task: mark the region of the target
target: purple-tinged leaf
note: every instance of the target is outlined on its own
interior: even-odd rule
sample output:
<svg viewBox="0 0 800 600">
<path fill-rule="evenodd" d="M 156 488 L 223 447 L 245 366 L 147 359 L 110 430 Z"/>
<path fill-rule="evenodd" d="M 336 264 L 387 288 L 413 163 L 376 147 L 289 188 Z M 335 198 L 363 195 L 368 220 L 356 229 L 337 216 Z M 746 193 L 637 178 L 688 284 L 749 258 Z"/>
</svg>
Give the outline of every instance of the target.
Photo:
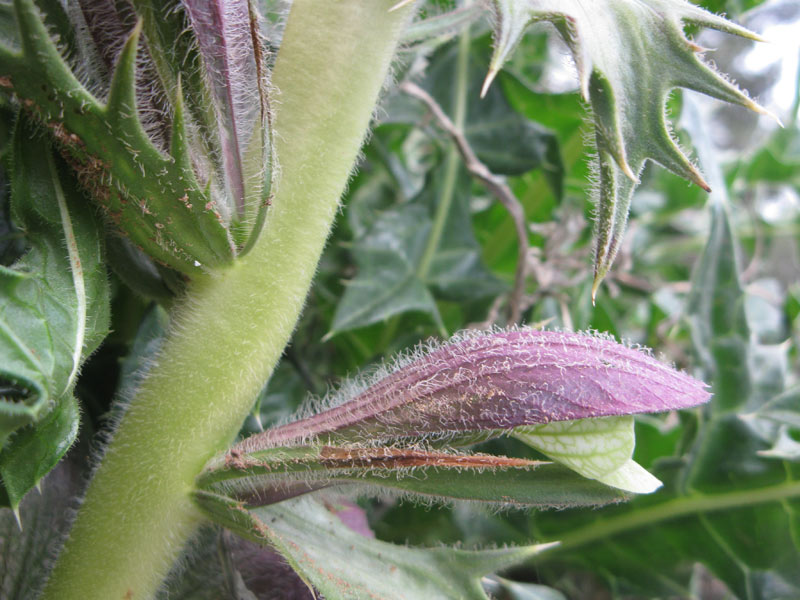
<svg viewBox="0 0 800 600">
<path fill-rule="evenodd" d="M 309 417 L 267 431 L 242 442 L 238 448 L 246 453 L 262 448 L 295 444 L 321 437 L 336 441 L 357 442 L 485 430 L 508 430 L 518 426 L 578 419 L 670 410 L 698 405 L 710 399 L 705 384 L 660 362 L 645 352 L 593 335 L 521 329 L 458 336 L 445 345 L 417 353 L 351 395 L 351 399 Z"/>
<path fill-rule="evenodd" d="M 249 135 L 260 129 L 259 118 L 262 106 L 257 53 L 259 49 L 254 41 L 252 17 L 248 0 L 184 0 L 211 87 L 219 117 L 219 133 L 223 167 L 229 195 L 236 212 L 241 217 L 245 214 L 246 181 L 244 159 Z"/>
</svg>

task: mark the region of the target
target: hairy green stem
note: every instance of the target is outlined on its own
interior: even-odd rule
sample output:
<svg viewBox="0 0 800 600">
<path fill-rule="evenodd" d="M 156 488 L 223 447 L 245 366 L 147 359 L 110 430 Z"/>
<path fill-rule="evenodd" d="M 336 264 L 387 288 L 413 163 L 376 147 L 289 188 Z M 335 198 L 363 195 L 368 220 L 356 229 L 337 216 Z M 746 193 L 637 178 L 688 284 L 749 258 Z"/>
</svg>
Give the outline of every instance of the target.
<svg viewBox="0 0 800 600">
<path fill-rule="evenodd" d="M 194 282 L 182 304 L 174 311 L 172 330 L 157 361 L 123 419 L 90 486 L 70 536 L 45 591 L 44 598 L 63 600 L 150 598 L 202 518 L 191 499 L 195 477 L 212 455 L 229 445 L 282 352 L 294 328 L 338 206 L 338 202 L 356 158 L 398 39 L 411 8 L 388 13 L 393 0 L 294 0 L 273 77 L 276 90 L 275 139 L 281 175 L 265 229 L 253 251 L 232 266 Z"/>
</svg>

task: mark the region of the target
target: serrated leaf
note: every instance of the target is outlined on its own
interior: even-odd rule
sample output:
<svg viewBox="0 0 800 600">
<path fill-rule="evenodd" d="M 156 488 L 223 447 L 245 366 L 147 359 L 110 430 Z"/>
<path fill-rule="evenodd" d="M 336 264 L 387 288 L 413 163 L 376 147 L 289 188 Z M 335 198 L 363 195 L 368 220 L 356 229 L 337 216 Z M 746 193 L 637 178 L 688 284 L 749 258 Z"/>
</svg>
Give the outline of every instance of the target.
<svg viewBox="0 0 800 600">
<path fill-rule="evenodd" d="M 800 387 L 794 387 L 776 396 L 761 406 L 755 413 L 751 414 L 741 415 L 745 419 L 753 417 L 757 417 L 769 419 L 781 424 L 786 424 L 793 428 L 800 430 Z"/>
<path fill-rule="evenodd" d="M 614 487 L 636 493 L 651 493 L 661 486 L 661 482 L 632 460 L 635 443 L 634 420 L 632 416 L 620 416 L 559 422 L 515 428 L 511 435 L 587 478 L 593 479 Z"/>
<path fill-rule="evenodd" d="M 495 18 L 495 51 L 484 91 L 520 40 L 528 24 L 541 21 L 550 21 L 569 47 L 577 68 L 582 95 L 592 108 L 598 169 L 597 226 L 595 252 L 595 291 L 615 259 L 627 221 L 631 197 L 645 162 L 652 160 L 704 188 L 709 188 L 698 171 L 672 138 L 665 115 L 665 102 L 670 91 L 677 87 L 687 88 L 764 113 L 763 109 L 701 60 L 697 54 L 703 50 L 688 39 L 683 32 L 683 23 L 696 24 L 752 39 L 760 38 L 747 30 L 682 0 L 597 0 L 590 2 L 575 0 L 494 0 Z"/>
<path fill-rule="evenodd" d="M 20 116 L 14 138 L 13 155 L 12 207 L 17 224 L 24 230 L 32 247 L 13 267 L 0 269 L 0 376 L 4 388 L 0 404 L 0 424 L 3 446 L 0 456 L 0 468 L 8 503 L 15 508 L 24 494 L 52 468 L 75 439 L 79 417 L 71 394 L 82 362 L 99 344 L 107 332 L 109 316 L 109 291 L 102 259 L 101 237 L 91 211 L 82 204 L 80 195 L 42 136 L 24 116 Z"/>
<path fill-rule="evenodd" d="M 336 333 L 382 321 L 393 315 L 411 311 L 422 311 L 428 313 L 439 323 L 440 319 L 434 298 L 423 282 L 417 277 L 416 266 L 422 255 L 430 230 L 430 220 L 426 210 L 418 206 L 412 206 L 400 211 L 394 211 L 384 214 L 373 226 L 366 236 L 354 244 L 353 254 L 359 269 L 357 277 L 348 283 L 344 295 L 337 306 L 330 333 Z"/>
<path fill-rule="evenodd" d="M 423 549 L 395 545 L 362 536 L 349 529 L 323 505 L 307 498 L 292 500 L 273 506 L 248 511 L 238 504 L 201 491 L 195 496 L 199 506 L 212 518 L 248 538 L 271 546 L 281 553 L 298 574 L 326 598 L 340 600 L 359 600 L 366 598 L 385 600 L 404 600 L 409 598 L 479 600 L 488 598 L 480 583 L 482 576 L 530 558 L 547 550 L 547 546 L 531 546 L 480 551 L 469 551 L 444 547 Z"/>
<path fill-rule="evenodd" d="M 295 446 L 286 448 L 273 448 L 246 454 L 233 451 L 211 462 L 198 478 L 197 484 L 201 489 L 223 493 L 253 506 L 269 505 L 292 497 L 335 486 L 356 486 L 399 491 L 432 501 L 470 500 L 507 507 L 544 507 L 595 506 L 627 499 L 624 494 L 575 474 L 561 466 L 528 460 L 481 454 L 458 454 L 451 451 L 423 450 L 398 447 L 376 447 L 372 448 Z"/>
<path fill-rule="evenodd" d="M 441 172 L 437 170 L 420 195 L 408 204 L 386 211 L 378 217 L 364 236 L 353 244 L 352 252 L 359 269 L 357 276 L 349 282 L 335 312 L 330 335 L 382 321 L 392 316 L 410 311 L 424 311 L 442 328 L 436 297 L 464 300 L 482 298 L 501 292 L 505 287 L 482 264 L 477 243 L 471 230 L 470 217 L 465 204 L 470 182 L 462 173 L 457 180 L 457 195 L 453 200 L 440 242 L 426 267 L 424 263 L 433 228 L 433 213 L 443 185 Z"/>
</svg>

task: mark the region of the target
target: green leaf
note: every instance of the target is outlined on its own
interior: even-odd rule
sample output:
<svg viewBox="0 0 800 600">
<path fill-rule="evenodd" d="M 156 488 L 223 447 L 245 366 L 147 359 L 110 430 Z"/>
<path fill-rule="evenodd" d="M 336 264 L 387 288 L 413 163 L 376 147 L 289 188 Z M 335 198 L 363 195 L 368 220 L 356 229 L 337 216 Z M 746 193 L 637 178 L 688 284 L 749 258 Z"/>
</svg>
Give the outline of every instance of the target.
<svg viewBox="0 0 800 600">
<path fill-rule="evenodd" d="M 751 39 L 760 39 L 747 30 L 682 0 L 596 0 L 588 3 L 577 0 L 494 0 L 495 18 L 495 49 L 484 91 L 518 43 L 529 23 L 550 21 L 569 47 L 577 67 L 582 95 L 592 108 L 597 156 L 598 187 L 594 293 L 614 260 L 626 226 L 632 193 L 645 162 L 651 160 L 706 189 L 708 185 L 671 136 L 665 114 L 666 98 L 673 88 L 684 87 L 764 113 L 763 109 L 700 59 L 696 53 L 704 51 L 684 36 L 683 22 L 709 27 Z"/>
<path fill-rule="evenodd" d="M 652 493 L 662 484 L 632 459 L 635 444 L 634 421 L 633 416 L 621 416 L 556 422 L 515 428 L 511 435 L 587 478 L 593 479 L 614 487 L 636 493 Z"/>
<path fill-rule="evenodd" d="M 0 476 L 2 476 L 2 488 L 0 488 L 0 506 L 8 506 L 15 510 L 24 496 L 48 474 L 56 465 L 77 438 L 80 421 L 80 415 L 77 402 L 71 395 L 59 399 L 54 408 L 39 422 L 18 431 L 7 446 L 0 453 Z"/>
<path fill-rule="evenodd" d="M 511 107 L 502 88 L 491 88 L 483 98 L 479 98 L 486 63 L 491 55 L 487 37 L 477 39 L 470 44 L 468 66 L 468 84 L 466 93 L 467 109 L 463 132 L 479 159 L 495 174 L 508 175 L 521 175 L 533 169 L 541 168 L 554 187 L 559 186 L 563 171 L 557 141 L 553 132 L 536 122 L 525 117 Z M 447 108 L 451 105 L 457 70 L 458 45 L 452 44 L 439 51 L 431 60 L 423 84 L 440 105 Z"/>
<path fill-rule="evenodd" d="M 465 94 L 466 110 L 463 134 L 478 157 L 493 173 L 503 175 L 520 175 L 535 169 L 541 169 L 554 189 L 560 188 L 563 169 L 556 136 L 551 130 L 524 116 L 510 105 L 504 90 L 499 87 L 490 89 L 484 98 L 478 98 L 486 65 L 491 53 L 488 37 L 481 37 L 469 43 Z M 431 58 L 421 84 L 446 112 L 450 112 L 457 80 L 458 44 L 449 44 L 436 51 Z M 396 123 L 400 122 L 415 126 L 425 122 L 426 109 L 417 101 L 403 96 L 391 96 L 384 108 L 389 115 L 382 122 Z M 444 143 L 449 143 L 449 138 L 434 127 L 427 127 L 426 132 L 436 134 Z"/>
<path fill-rule="evenodd" d="M 411 206 L 404 209 L 385 213 L 374 225 L 366 236 L 353 245 L 352 252 L 359 270 L 356 278 L 348 284 L 344 294 L 337 307 L 331 328 L 332 334 L 385 320 L 393 315 L 409 311 L 422 311 L 432 315 L 435 321 L 441 322 L 433 295 L 417 275 L 416 267 L 422 257 L 431 228 L 431 222 L 426 210 L 420 206 Z"/>
<path fill-rule="evenodd" d="M 465 300 L 481 299 L 499 293 L 505 286 L 482 265 L 479 248 L 472 231 L 467 203 L 470 181 L 464 173 L 459 173 L 456 180 L 456 191 L 444 224 L 442 235 L 429 263 L 425 266 L 425 257 L 431 243 L 435 210 L 444 186 L 443 175 L 440 169 L 435 171 L 420 195 L 411 202 L 383 212 L 363 237 L 353 242 L 352 253 L 358 267 L 358 274 L 347 286 L 335 312 L 330 335 L 382 321 L 392 316 L 410 311 L 421 311 L 429 314 L 441 329 L 441 319 L 435 302 L 436 298 Z"/>
<path fill-rule="evenodd" d="M 198 492 L 196 500 L 209 516 L 247 538 L 271 546 L 281 553 L 298 574 L 329 600 L 358 600 L 365 598 L 388 600 L 415 598 L 450 600 L 488 600 L 481 584 L 482 576 L 520 562 L 545 551 L 549 546 L 538 545 L 482 551 L 470 551 L 445 547 L 424 549 L 395 545 L 359 535 L 348 528 L 323 505 L 309 498 L 296 499 L 268 507 L 248 511 L 239 504 L 205 492 Z"/>
<path fill-rule="evenodd" d="M 714 188 L 709 197 L 708 208 L 711 214 L 711 227 L 705 249 L 696 266 L 692 278 L 692 288 L 686 305 L 693 341 L 703 367 L 713 381 L 714 396 L 711 401 L 717 409 L 741 409 L 748 401 L 751 388 L 751 372 L 741 366 L 750 364 L 752 359 L 751 337 L 745 308 L 745 295 L 740 279 L 739 248 L 732 229 L 729 213 L 729 202 L 722 173 L 705 135 L 706 131 L 692 98 L 686 97 L 683 120 L 687 128 L 693 132 L 699 154 Z"/>
<path fill-rule="evenodd" d="M 0 588 L 4 600 L 28 600 L 38 598 L 51 566 L 54 553 L 60 545 L 69 523 L 69 515 L 74 508 L 73 501 L 81 478 L 75 464 L 70 461 L 63 461 L 46 479 L 37 493 L 29 494 L 19 506 L 19 521 L 10 510 L 0 510 L 0 537 L 4 548 L 0 556 Z M 23 524 L 20 529 L 19 522 Z"/>
<path fill-rule="evenodd" d="M 75 438 L 79 416 L 71 394 L 82 363 L 107 334 L 109 315 L 109 292 L 102 256 L 101 237 L 90 209 L 84 205 L 72 179 L 64 175 L 64 167 L 54 156 L 47 143 L 25 117 L 21 116 L 14 136 L 12 207 L 17 224 L 24 230 L 32 247 L 12 268 L 0 267 L 0 381 L 4 389 L 0 402 L 0 428 L 3 444 L 0 454 L 0 468 L 8 504 L 15 508 L 24 494 L 54 466 Z"/>
<path fill-rule="evenodd" d="M 442 161 L 431 170 L 422 191 L 409 202 L 382 212 L 363 237 L 357 237 L 352 249 L 359 270 L 356 278 L 349 283 L 334 316 L 331 334 L 372 324 L 407 311 L 423 311 L 440 323 L 435 301 L 440 299 L 460 301 L 484 298 L 504 292 L 505 286 L 484 267 L 471 222 L 470 204 L 473 184 L 463 167 L 458 164 L 450 184 L 447 161 Z M 495 89 L 483 100 L 477 99 L 484 66 L 489 55 L 488 39 L 484 37 L 469 45 L 465 90 L 466 112 L 464 134 L 480 159 L 496 173 L 514 175 L 541 168 L 551 186 L 560 194 L 563 171 L 556 138 L 553 133 L 513 110 L 501 89 Z M 423 84 L 447 111 L 452 104 L 457 72 L 458 44 L 450 44 L 438 50 L 431 59 Z M 390 98 L 384 109 L 388 115 L 384 120 L 388 127 L 402 123 L 417 126 L 426 110 L 417 100 L 397 95 Z M 358 191 L 349 209 L 353 223 L 355 211 L 360 218 L 354 224 L 357 235 L 363 229 L 365 205 L 385 205 L 390 192 L 382 179 L 373 176 L 374 189 Z M 438 208 L 449 197 L 450 201 L 440 235 L 435 227 Z M 451 141 L 433 126 L 424 130 L 434 134 L 448 147 Z M 398 197 L 409 187 L 398 181 Z M 398 170 L 386 159 L 388 171 L 395 175 Z M 379 131 L 375 145 L 381 140 Z"/>
</svg>

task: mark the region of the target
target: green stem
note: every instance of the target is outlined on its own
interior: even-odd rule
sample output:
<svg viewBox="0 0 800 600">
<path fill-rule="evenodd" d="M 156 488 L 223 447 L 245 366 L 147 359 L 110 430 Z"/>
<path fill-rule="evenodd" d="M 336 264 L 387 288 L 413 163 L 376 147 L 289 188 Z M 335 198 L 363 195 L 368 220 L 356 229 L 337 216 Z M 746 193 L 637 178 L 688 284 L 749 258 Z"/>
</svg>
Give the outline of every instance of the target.
<svg viewBox="0 0 800 600">
<path fill-rule="evenodd" d="M 444 178 L 441 195 L 439 199 L 433 225 L 423 254 L 417 269 L 417 276 L 424 281 L 428 274 L 435 254 L 439 246 L 455 193 L 455 186 L 461 159 L 454 143 L 450 141 L 446 158 Z M 470 43 L 471 41 L 469 27 L 466 27 L 460 35 L 456 71 L 456 84 L 454 89 L 453 106 L 453 123 L 458 130 L 463 130 L 467 109 L 468 72 Z"/>
<path fill-rule="evenodd" d="M 559 553 L 608 539 L 614 536 L 642 527 L 651 527 L 657 524 L 687 516 L 756 505 L 771 502 L 778 502 L 800 498 L 800 482 L 791 482 L 753 490 L 742 490 L 723 494 L 707 495 L 696 495 L 667 501 L 661 504 L 619 516 L 596 521 L 587 526 L 573 531 L 562 536 L 559 545 L 543 556 L 546 559 L 554 553 Z"/>
<path fill-rule="evenodd" d="M 393 0 L 294 0 L 272 80 L 276 90 L 275 140 L 281 175 L 265 229 L 253 251 L 231 267 L 193 282 L 186 298 L 173 314 L 174 324 L 158 360 L 123 419 L 90 486 L 70 536 L 45 591 L 44 598 L 63 600 L 151 598 L 186 542 L 203 518 L 191 499 L 196 476 L 211 456 L 230 444 L 291 335 L 365 133 L 400 34 L 411 9 L 388 13 Z"/>
</svg>

